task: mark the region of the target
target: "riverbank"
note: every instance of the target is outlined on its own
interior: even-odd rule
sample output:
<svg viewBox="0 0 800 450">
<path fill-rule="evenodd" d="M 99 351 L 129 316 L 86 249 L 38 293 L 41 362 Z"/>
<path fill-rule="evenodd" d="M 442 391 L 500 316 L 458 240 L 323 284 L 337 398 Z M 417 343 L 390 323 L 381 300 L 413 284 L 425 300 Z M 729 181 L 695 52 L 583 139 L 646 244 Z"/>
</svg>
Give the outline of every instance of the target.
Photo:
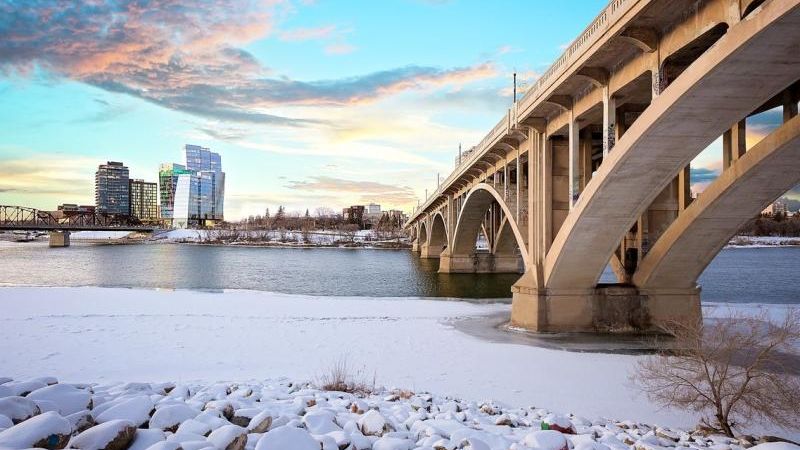
<svg viewBox="0 0 800 450">
<path fill-rule="evenodd" d="M 51 375 L 67 382 L 164 381 L 205 384 L 227 379 L 242 382 L 285 377 L 295 380 L 315 380 L 344 357 L 354 369 L 375 377 L 378 384 L 480 402 L 492 400 L 509 408 L 541 407 L 564 414 L 571 412 L 592 420 L 606 418 L 692 429 L 697 417 L 686 411 L 663 410 L 644 399 L 628 380 L 637 355 L 567 352 L 517 343 L 497 343 L 460 332 L 453 324 L 459 320 L 509 312 L 509 304 L 483 304 L 427 299 L 298 296 L 249 291 L 209 292 L 94 288 L 40 288 L 0 287 L 0 341 L 9 344 L 0 356 L 1 375 L 23 380 Z M 769 306 L 776 313 L 792 306 Z"/>
<path fill-rule="evenodd" d="M 144 449 L 297 450 L 365 450 L 458 449 L 479 450 L 534 449 L 538 450 L 647 449 L 678 448 L 744 450 L 796 450 L 800 447 L 786 443 L 768 444 L 769 440 L 751 437 L 738 439 L 634 422 L 603 419 L 590 420 L 578 415 L 565 415 L 534 407 L 514 408 L 487 401 L 480 402 L 460 400 L 429 393 L 364 385 L 333 384 L 323 381 L 309 383 L 283 379 L 238 383 L 221 382 L 205 384 L 179 382 L 74 384 L 61 383 L 53 376 L 33 380 L 0 380 L 0 413 L 10 414 L 15 421 L 0 415 L 0 447 L 17 450 L 35 447 L 61 448 L 68 443 L 69 447 L 88 450 Z"/>
</svg>

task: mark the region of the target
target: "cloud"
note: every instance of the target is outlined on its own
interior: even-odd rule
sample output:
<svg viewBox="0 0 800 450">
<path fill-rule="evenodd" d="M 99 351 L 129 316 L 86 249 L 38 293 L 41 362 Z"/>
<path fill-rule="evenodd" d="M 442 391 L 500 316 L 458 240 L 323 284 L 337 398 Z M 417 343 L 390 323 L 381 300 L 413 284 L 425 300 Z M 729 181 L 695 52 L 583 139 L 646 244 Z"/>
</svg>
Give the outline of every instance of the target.
<svg viewBox="0 0 800 450">
<path fill-rule="evenodd" d="M 715 170 L 707 168 L 697 167 L 691 167 L 690 183 L 709 183 L 715 180 L 719 176 L 719 172 Z"/>
<path fill-rule="evenodd" d="M 356 47 L 350 44 L 344 43 L 333 43 L 325 46 L 324 50 L 326 54 L 335 55 L 340 55 L 349 54 L 355 51 Z"/>
<path fill-rule="evenodd" d="M 308 28 L 298 28 L 281 32 L 279 38 L 284 41 L 292 42 L 314 40 L 330 38 L 337 30 L 336 25 L 327 25 L 327 26 Z"/>
<path fill-rule="evenodd" d="M 74 202 L 83 203 L 91 199 L 94 191 L 93 184 L 93 173 L 98 161 L 94 159 L 56 154 L 41 154 L 33 158 L 10 158 L 0 157 L 0 191 L 7 195 L 25 194 L 26 198 L 36 202 L 41 202 L 43 197 L 52 197 L 48 203 L 25 204 L 19 206 L 25 206 L 55 209 L 56 202 L 69 202 L 71 198 Z"/>
<path fill-rule="evenodd" d="M 287 106 L 338 106 L 369 102 L 404 91 L 448 84 L 459 85 L 495 76 L 496 69 L 489 63 L 445 69 L 435 67 L 407 66 L 334 80 L 302 81 L 276 76 L 253 55 L 237 46 L 265 37 L 273 27 L 273 21 L 282 3 L 263 0 L 238 1 L 234 0 L 201 1 L 147 0 L 115 2 L 62 2 L 58 0 L 32 1 L 0 4 L 0 72 L 30 74 L 37 68 L 113 92 L 131 95 L 170 109 L 217 120 L 287 126 L 318 125 L 320 121 L 283 116 L 269 112 L 273 108 Z M 329 29 L 304 29 L 288 35 L 296 39 L 325 35 Z M 340 53 L 353 50 L 346 43 L 329 45 L 329 51 Z"/>
<path fill-rule="evenodd" d="M 357 181 L 325 176 L 315 176 L 305 181 L 291 181 L 287 187 L 294 190 L 329 193 L 334 192 L 339 193 L 358 194 L 363 202 L 372 201 L 398 205 L 412 204 L 416 199 L 413 189 L 407 186 L 398 186 L 372 181 Z"/>
</svg>

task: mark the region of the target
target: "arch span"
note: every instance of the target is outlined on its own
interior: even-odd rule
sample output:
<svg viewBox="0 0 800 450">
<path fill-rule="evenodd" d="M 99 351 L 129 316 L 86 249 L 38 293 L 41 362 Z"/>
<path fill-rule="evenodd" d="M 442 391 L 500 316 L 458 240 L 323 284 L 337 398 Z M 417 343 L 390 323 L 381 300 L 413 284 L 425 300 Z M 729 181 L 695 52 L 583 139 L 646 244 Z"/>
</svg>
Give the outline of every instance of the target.
<svg viewBox="0 0 800 450">
<path fill-rule="evenodd" d="M 450 257 L 465 257 L 473 254 L 475 244 L 487 211 L 492 203 L 496 202 L 502 210 L 505 217 L 509 238 L 513 237 L 515 244 L 521 249 L 523 264 L 527 268 L 529 264 L 524 238 L 517 224 L 513 219 L 512 213 L 497 190 L 489 184 L 479 183 L 467 194 L 457 221 L 450 251 Z M 502 237 L 502 231 L 498 237 Z"/>
<path fill-rule="evenodd" d="M 430 224 L 430 230 L 427 237 L 428 238 L 426 242 L 422 242 L 422 256 L 430 258 L 439 258 L 443 250 L 447 247 L 449 240 L 448 241 L 447 227 L 443 216 L 440 212 L 436 212 L 431 219 Z"/>
<path fill-rule="evenodd" d="M 736 232 L 749 220 L 756 216 L 771 202 L 800 182 L 800 116 L 796 116 L 778 128 L 749 150 L 726 170 L 675 220 L 647 254 L 634 275 L 634 283 L 642 289 L 665 288 L 693 288 L 705 268 Z"/>
<path fill-rule="evenodd" d="M 794 2 L 768 2 L 763 5 L 758 20 L 746 20 L 733 25 L 714 46 L 713 51 L 707 51 L 682 72 L 668 88 L 655 99 L 617 143 L 588 185 L 555 237 L 544 264 L 544 284 L 548 289 L 575 290 L 593 289 L 614 249 L 638 218 L 681 169 L 728 128 L 795 81 L 800 58 L 800 7 Z"/>
</svg>

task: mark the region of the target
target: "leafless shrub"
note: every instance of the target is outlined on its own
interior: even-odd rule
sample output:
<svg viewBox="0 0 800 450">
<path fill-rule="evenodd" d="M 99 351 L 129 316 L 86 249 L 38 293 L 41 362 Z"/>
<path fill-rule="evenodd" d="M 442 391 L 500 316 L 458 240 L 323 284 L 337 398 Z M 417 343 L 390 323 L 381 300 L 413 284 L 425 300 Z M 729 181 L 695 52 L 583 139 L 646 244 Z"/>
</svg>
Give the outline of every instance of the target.
<svg viewBox="0 0 800 450">
<path fill-rule="evenodd" d="M 371 382 L 367 382 L 364 368 L 354 370 L 348 365 L 347 358 L 341 358 L 330 367 L 327 372 L 317 378 L 316 383 L 322 390 L 352 393 L 359 395 L 368 395 L 375 391 L 375 374 L 373 373 Z"/>
<path fill-rule="evenodd" d="M 352 224 L 342 224 L 337 227 L 338 231 L 344 241 L 351 243 L 355 241 L 355 238 L 359 229 L 358 225 Z"/>
<path fill-rule="evenodd" d="M 701 426 L 732 437 L 736 428 L 740 428 L 754 422 L 766 423 L 788 429 L 800 427 L 800 380 L 798 373 L 800 334 L 800 315 L 797 310 L 791 310 L 782 321 L 774 320 L 765 313 L 754 315 L 730 314 L 723 318 L 687 324 L 669 324 L 665 327 L 675 338 L 675 350 L 663 352 L 640 360 L 632 380 L 653 401 L 664 406 L 690 410 L 701 414 Z"/>
</svg>

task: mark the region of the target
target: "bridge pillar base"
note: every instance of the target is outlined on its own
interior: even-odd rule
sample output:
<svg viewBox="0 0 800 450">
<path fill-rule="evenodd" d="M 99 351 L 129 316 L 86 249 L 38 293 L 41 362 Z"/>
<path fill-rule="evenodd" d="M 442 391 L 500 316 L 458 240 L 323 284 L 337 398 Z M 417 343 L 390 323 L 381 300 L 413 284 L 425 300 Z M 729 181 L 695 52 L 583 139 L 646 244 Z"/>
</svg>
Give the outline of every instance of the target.
<svg viewBox="0 0 800 450">
<path fill-rule="evenodd" d="M 420 247 L 420 257 L 423 258 L 439 258 L 441 253 L 437 253 L 436 249 L 431 249 L 431 246 L 427 244 L 422 244 Z"/>
<path fill-rule="evenodd" d="M 418 242 L 416 241 L 415 240 L 412 244 L 412 251 L 415 252 L 420 252 L 420 247 Z"/>
<path fill-rule="evenodd" d="M 515 256 L 499 256 L 486 252 L 479 252 L 468 255 L 450 255 L 446 248 L 441 254 L 440 258 L 439 273 L 520 273 L 519 257 Z"/>
<path fill-rule="evenodd" d="M 640 291 L 636 287 L 611 285 L 585 290 L 563 290 L 541 289 L 527 283 L 524 277 L 512 287 L 513 298 L 511 320 L 511 326 L 537 332 L 637 333 L 656 333 L 665 331 L 663 326 L 671 322 L 690 323 L 701 318 L 699 289 L 656 290 Z"/>
<path fill-rule="evenodd" d="M 49 247 L 69 247 L 70 243 L 70 231 L 50 231 L 49 234 Z"/>
</svg>

